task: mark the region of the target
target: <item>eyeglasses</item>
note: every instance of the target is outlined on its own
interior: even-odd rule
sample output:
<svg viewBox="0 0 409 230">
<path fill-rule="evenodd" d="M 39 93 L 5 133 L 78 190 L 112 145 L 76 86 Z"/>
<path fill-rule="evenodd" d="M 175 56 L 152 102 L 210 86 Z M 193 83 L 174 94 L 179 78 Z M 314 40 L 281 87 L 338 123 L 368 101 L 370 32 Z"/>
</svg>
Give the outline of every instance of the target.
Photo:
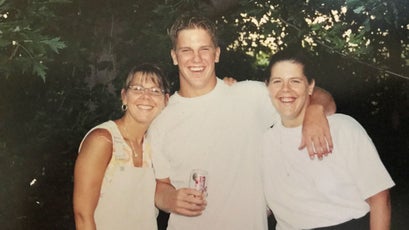
<svg viewBox="0 0 409 230">
<path fill-rule="evenodd" d="M 131 91 L 137 94 L 141 95 L 145 92 L 152 96 L 162 96 L 165 92 L 165 91 L 157 87 L 145 88 L 143 86 L 137 85 L 132 85 L 128 86 L 128 89 L 133 90 Z"/>
</svg>

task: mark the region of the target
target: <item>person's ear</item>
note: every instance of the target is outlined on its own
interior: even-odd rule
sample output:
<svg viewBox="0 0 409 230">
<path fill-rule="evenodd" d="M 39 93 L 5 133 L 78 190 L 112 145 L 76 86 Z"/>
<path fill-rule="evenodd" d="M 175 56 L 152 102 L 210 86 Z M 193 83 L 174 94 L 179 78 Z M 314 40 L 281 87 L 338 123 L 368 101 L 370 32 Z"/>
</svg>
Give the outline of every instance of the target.
<svg viewBox="0 0 409 230">
<path fill-rule="evenodd" d="M 127 90 L 123 89 L 121 91 L 121 96 L 122 104 L 127 104 L 127 98 L 126 91 Z"/>
<path fill-rule="evenodd" d="M 171 54 L 170 52 L 172 60 L 174 65 L 178 65 L 177 57 L 176 53 L 174 49 L 171 49 Z"/>
<path fill-rule="evenodd" d="M 169 93 L 166 93 L 164 98 L 165 102 L 165 106 L 167 106 L 169 99 L 170 96 Z"/>
<path fill-rule="evenodd" d="M 315 84 L 315 80 L 313 79 L 312 78 L 311 82 L 308 87 L 308 94 L 311 95 L 312 95 L 314 90 Z"/>
<path fill-rule="evenodd" d="M 216 48 L 215 59 L 215 63 L 218 63 L 219 61 L 221 51 L 220 47 L 218 47 Z"/>
</svg>

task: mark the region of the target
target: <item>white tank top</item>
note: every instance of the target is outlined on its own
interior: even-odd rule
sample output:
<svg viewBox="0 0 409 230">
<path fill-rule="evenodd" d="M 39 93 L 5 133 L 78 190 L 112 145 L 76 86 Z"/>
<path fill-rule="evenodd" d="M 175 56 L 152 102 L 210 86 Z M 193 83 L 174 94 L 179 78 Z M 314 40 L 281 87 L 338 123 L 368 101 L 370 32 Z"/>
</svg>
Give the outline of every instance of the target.
<svg viewBox="0 0 409 230">
<path fill-rule="evenodd" d="M 112 135 L 113 150 L 112 157 L 106 170 L 101 188 L 100 197 L 95 212 L 94 216 L 96 224 L 98 230 L 110 230 L 117 229 L 126 230 L 130 229 L 135 230 L 157 230 L 157 224 L 156 219 L 158 212 L 154 205 L 154 196 L 156 183 L 152 166 L 150 147 L 144 143 L 143 150 L 143 163 L 142 167 L 134 167 L 132 157 L 132 151 L 123 138 L 115 122 L 108 121 L 95 127 L 88 132 L 86 136 L 93 130 L 99 128 L 108 130 Z"/>
</svg>

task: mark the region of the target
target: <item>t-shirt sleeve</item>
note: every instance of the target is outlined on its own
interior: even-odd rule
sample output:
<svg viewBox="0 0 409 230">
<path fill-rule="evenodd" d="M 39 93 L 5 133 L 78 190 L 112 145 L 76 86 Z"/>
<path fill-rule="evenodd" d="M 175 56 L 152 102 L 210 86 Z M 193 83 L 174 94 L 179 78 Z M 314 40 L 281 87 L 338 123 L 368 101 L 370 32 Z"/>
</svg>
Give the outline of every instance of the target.
<svg viewBox="0 0 409 230">
<path fill-rule="evenodd" d="M 363 127 L 353 118 L 345 115 L 346 121 L 342 126 L 348 140 L 349 140 L 346 144 L 350 143 L 347 151 L 348 157 L 348 166 L 364 199 L 366 199 L 382 191 L 390 188 L 394 186 L 394 182 L 393 181 L 381 160 L 374 144 Z"/>
<path fill-rule="evenodd" d="M 273 105 L 269 95 L 269 93 L 266 86 L 263 84 L 261 89 L 260 98 L 260 105 L 261 105 L 260 109 L 260 113 L 265 115 L 263 117 L 263 118 L 268 124 L 268 126 L 274 125 L 276 123 L 280 121 L 280 117 L 277 111 Z"/>
<path fill-rule="evenodd" d="M 248 96 L 249 102 L 250 103 L 255 106 L 257 116 L 263 126 L 263 127 L 267 128 L 273 125 L 277 122 L 280 121 L 280 117 L 278 113 L 272 103 L 268 92 L 267 87 L 263 82 L 255 81 L 244 81 L 240 82 L 241 86 L 240 90 L 245 91 Z"/>
<path fill-rule="evenodd" d="M 147 134 L 147 141 L 150 146 L 151 150 L 152 162 L 155 174 L 156 179 L 162 179 L 169 178 L 170 176 L 170 165 L 165 153 L 163 143 L 164 136 L 164 132 L 161 130 L 159 125 L 157 122 L 153 122 L 151 125 Z"/>
</svg>

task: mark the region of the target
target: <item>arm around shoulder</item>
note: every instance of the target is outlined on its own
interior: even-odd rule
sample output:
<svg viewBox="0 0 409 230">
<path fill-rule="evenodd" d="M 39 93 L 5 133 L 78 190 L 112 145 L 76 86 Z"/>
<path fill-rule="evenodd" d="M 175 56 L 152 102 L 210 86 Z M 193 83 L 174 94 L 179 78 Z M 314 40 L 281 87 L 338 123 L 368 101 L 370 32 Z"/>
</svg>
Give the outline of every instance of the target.
<svg viewBox="0 0 409 230">
<path fill-rule="evenodd" d="M 328 121 L 326 115 L 335 113 L 336 107 L 335 103 L 331 95 L 326 91 L 318 87 L 314 87 L 314 90 L 311 96 L 310 104 L 309 104 L 305 113 L 303 124 L 303 135 L 299 149 L 306 147 L 309 154 L 312 159 L 317 155 L 320 159 L 330 153 L 331 153 L 333 148 L 333 144 L 329 126 Z"/>
<path fill-rule="evenodd" d="M 314 86 L 314 91 L 312 95 L 311 96 L 311 105 L 318 105 L 322 106 L 324 112 L 328 115 L 334 114 L 336 111 L 336 105 L 334 100 L 331 94 L 327 91 L 321 88 L 316 86 L 315 88 Z"/>
<path fill-rule="evenodd" d="M 310 103 L 307 108 L 305 114 L 303 122 L 303 128 L 302 132 L 303 134 L 300 146 L 298 147 L 301 149 L 306 147 L 309 154 L 312 159 L 317 155 L 320 159 L 330 153 L 331 153 L 333 148 L 333 143 L 328 122 L 326 115 L 335 113 L 336 108 L 335 103 L 331 95 L 326 91 L 318 87 L 315 87 L 311 97 Z"/>
</svg>

